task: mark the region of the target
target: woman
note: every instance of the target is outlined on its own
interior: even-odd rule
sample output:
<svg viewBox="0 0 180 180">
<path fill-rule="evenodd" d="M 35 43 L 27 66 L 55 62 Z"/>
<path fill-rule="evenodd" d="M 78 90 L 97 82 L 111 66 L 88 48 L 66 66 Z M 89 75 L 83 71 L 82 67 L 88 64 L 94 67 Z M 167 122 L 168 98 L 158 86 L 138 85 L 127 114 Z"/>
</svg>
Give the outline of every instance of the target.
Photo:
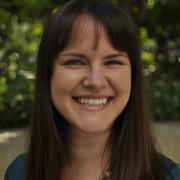
<svg viewBox="0 0 180 180">
<path fill-rule="evenodd" d="M 18 157 L 9 167 L 5 176 L 5 180 L 107 180 L 161 180 L 180 179 L 180 166 L 157 152 L 150 129 L 150 114 L 147 107 L 142 81 L 139 44 L 135 26 L 130 18 L 119 8 L 113 5 L 109 1 L 97 0 L 72 0 L 63 6 L 60 11 L 57 11 L 48 24 L 42 37 L 37 60 L 37 65 L 35 99 L 34 109 L 31 128 L 29 148 L 27 153 Z"/>
</svg>

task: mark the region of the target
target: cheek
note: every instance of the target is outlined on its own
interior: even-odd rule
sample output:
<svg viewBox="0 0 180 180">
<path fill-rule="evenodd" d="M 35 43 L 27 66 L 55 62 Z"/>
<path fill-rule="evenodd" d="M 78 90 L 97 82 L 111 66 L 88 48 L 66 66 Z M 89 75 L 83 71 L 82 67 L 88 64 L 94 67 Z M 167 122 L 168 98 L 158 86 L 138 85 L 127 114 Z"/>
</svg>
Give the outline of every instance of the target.
<svg viewBox="0 0 180 180">
<path fill-rule="evenodd" d="M 66 79 L 55 76 L 54 76 L 51 81 L 51 96 L 55 98 L 54 99 L 58 97 L 58 96 L 62 96 L 63 94 L 67 93 L 69 88 L 70 88 L 69 85 L 68 81 L 66 81 Z"/>
<path fill-rule="evenodd" d="M 72 93 L 73 89 L 77 88 L 76 87 L 79 83 L 80 79 L 81 79 L 79 74 L 77 73 L 73 73 L 69 71 L 63 71 L 63 69 L 58 69 L 58 71 L 54 71 L 54 72 L 51 82 L 51 93 L 52 95 L 56 95 L 60 94 L 59 95 L 63 94 L 63 95 L 67 94 Z"/>
<path fill-rule="evenodd" d="M 51 80 L 51 98 L 54 105 L 58 111 L 62 113 L 63 112 L 65 111 L 64 106 L 67 103 L 65 103 L 67 99 L 67 97 L 69 98 L 68 94 L 69 95 L 70 94 L 72 87 L 72 83 L 69 83 L 69 77 L 65 76 L 66 75 L 62 73 L 58 73 L 56 71 L 53 75 L 53 76 Z"/>
<path fill-rule="evenodd" d="M 132 69 L 128 68 L 121 71 L 113 72 L 112 71 L 109 77 L 110 81 L 112 85 L 113 88 L 114 86 L 114 90 L 118 93 L 123 93 L 121 92 L 127 93 L 125 92 L 129 93 L 131 89 L 131 70 Z"/>
</svg>

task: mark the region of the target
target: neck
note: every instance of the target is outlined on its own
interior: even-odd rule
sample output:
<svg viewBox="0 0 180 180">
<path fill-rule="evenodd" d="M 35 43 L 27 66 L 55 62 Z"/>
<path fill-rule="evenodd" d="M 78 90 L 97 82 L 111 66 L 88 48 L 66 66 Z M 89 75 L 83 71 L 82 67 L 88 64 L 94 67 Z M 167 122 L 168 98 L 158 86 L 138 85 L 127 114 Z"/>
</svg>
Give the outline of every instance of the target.
<svg viewBox="0 0 180 180">
<path fill-rule="evenodd" d="M 101 178 L 102 173 L 106 167 L 110 155 L 110 151 L 108 147 L 107 143 L 109 139 L 110 130 L 105 132 L 95 133 L 89 133 L 72 129 L 70 135 L 70 142 L 68 142 L 70 153 L 71 162 L 69 166 L 65 167 L 63 174 L 61 174 L 61 179 L 66 180 L 77 180 L 75 179 L 82 180 L 99 179 L 100 176 Z"/>
<path fill-rule="evenodd" d="M 71 133 L 70 138 L 71 140 L 69 144 L 70 149 L 71 159 L 72 164 L 75 164 L 80 166 L 82 165 L 83 166 L 87 164 L 92 164 L 96 163 L 98 165 L 104 166 L 105 163 L 106 165 L 109 156 L 109 152 L 107 144 L 110 132 L 110 130 L 108 131 L 95 133 L 72 130 Z"/>
</svg>

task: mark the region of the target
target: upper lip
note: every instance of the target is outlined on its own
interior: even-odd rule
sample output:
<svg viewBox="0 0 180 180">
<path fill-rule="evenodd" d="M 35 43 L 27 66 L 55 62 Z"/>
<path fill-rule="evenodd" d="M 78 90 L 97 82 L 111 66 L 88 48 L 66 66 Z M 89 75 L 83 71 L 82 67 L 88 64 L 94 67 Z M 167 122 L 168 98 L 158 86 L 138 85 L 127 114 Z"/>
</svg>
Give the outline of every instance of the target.
<svg viewBox="0 0 180 180">
<path fill-rule="evenodd" d="M 74 98 L 80 98 L 78 97 L 83 98 L 113 98 L 113 96 L 105 95 L 81 95 L 79 96 L 74 96 Z"/>
</svg>

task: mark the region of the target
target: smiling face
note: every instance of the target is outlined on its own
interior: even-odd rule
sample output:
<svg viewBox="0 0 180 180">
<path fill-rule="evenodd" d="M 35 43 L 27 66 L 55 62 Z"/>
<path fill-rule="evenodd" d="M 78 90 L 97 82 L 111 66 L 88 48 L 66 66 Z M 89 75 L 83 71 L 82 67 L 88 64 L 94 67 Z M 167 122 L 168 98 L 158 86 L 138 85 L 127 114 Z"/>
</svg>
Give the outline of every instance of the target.
<svg viewBox="0 0 180 180">
<path fill-rule="evenodd" d="M 113 48 L 108 38 L 105 30 L 101 27 L 99 32 L 99 40 L 96 48 L 94 48 L 94 40 L 95 28 L 93 20 L 89 17 L 84 22 L 80 17 L 79 20 L 75 23 L 76 33 L 72 35 L 71 39 L 75 39 L 72 36 L 76 37 L 76 41 L 72 41 L 58 56 L 54 61 L 52 78 L 51 79 L 51 98 L 57 110 L 67 121 L 73 130 L 79 130 L 85 132 L 97 133 L 99 132 L 110 131 L 112 125 L 114 121 L 124 109 L 129 99 L 131 88 L 131 67 L 128 55 L 124 52 L 119 51 Z M 78 35 L 78 28 L 83 22 L 83 27 L 81 31 Z"/>
</svg>

